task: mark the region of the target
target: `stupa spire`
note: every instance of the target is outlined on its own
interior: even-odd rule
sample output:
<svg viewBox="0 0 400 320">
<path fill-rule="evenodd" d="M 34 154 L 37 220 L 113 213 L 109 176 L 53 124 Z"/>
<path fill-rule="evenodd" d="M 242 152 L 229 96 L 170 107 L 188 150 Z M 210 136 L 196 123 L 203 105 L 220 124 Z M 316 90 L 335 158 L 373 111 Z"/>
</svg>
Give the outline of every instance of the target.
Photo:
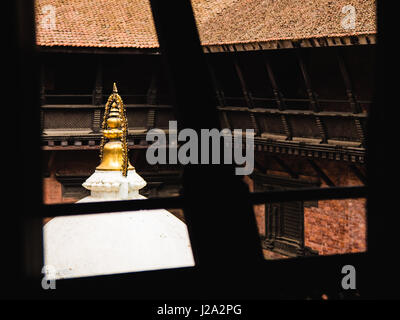
<svg viewBox="0 0 400 320">
<path fill-rule="evenodd" d="M 134 168 L 129 162 L 128 156 L 127 137 L 127 120 L 126 113 L 123 101 L 121 97 L 118 93 L 116 83 L 113 83 L 113 92 L 109 97 L 105 106 L 105 110 L 102 125 L 102 137 L 100 145 L 100 154 L 101 164 L 96 168 L 97 170 L 112 171 L 122 171 L 123 176 L 127 176 L 127 170 L 133 170 Z"/>
<path fill-rule="evenodd" d="M 101 128 L 102 134 L 100 146 L 100 154 L 101 164 L 97 166 L 95 172 L 82 184 L 85 188 L 91 191 L 91 195 L 81 200 L 82 201 L 116 200 L 123 199 L 134 199 L 141 198 L 138 191 L 147 184 L 136 172 L 135 168 L 130 164 L 128 156 L 127 137 L 127 130 L 128 126 L 127 121 L 126 111 L 121 97 L 118 93 L 116 84 L 114 82 L 113 87 L 113 91 L 109 97 L 105 106 L 105 110 Z"/>
</svg>

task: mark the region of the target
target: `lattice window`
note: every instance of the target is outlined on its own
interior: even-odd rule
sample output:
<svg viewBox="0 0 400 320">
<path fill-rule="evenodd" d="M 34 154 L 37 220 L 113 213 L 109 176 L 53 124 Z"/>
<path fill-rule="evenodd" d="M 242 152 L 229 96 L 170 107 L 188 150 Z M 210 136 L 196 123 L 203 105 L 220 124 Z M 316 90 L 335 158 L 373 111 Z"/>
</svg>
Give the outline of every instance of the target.
<svg viewBox="0 0 400 320">
<path fill-rule="evenodd" d="M 289 256 L 296 256 L 303 255 L 316 254 L 318 253 L 304 246 L 304 205 L 303 201 L 289 201 L 291 202 L 265 203 L 265 225 L 266 234 L 262 244 L 265 249 Z M 255 186 L 255 191 L 260 192 L 274 190 L 285 190 L 289 189 L 310 187 L 315 185 L 311 183 L 288 178 L 269 176 L 258 173 L 253 175 Z"/>
</svg>

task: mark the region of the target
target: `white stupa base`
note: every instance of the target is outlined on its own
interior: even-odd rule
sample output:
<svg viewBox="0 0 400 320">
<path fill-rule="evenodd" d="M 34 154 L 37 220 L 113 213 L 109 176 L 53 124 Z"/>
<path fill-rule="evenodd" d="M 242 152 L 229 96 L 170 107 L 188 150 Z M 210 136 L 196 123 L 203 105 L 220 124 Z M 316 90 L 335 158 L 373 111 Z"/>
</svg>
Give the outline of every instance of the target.
<svg viewBox="0 0 400 320">
<path fill-rule="evenodd" d="M 57 217 L 47 222 L 43 228 L 44 238 L 44 261 L 48 279 L 60 279 L 140 271 L 194 266 L 194 261 L 186 224 L 165 209 L 124 212 Z M 97 171 L 82 185 L 91 191 L 91 195 L 77 202 L 87 202 L 132 199 L 146 199 L 137 191 L 147 184 L 134 170 L 128 171 L 128 177 L 123 177 L 119 171 Z"/>
<path fill-rule="evenodd" d="M 50 272 L 47 277 L 56 279 L 80 277 L 140 271 L 194 266 L 194 262 L 187 227 L 182 221 L 165 209 L 86 215 L 57 217 L 49 221 L 44 227 L 44 250 L 45 264 Z"/>
<path fill-rule="evenodd" d="M 82 184 L 85 188 L 91 191 L 91 196 L 105 201 L 114 200 L 136 199 L 139 194 L 139 190 L 146 186 L 146 181 L 141 176 L 137 174 L 135 170 L 128 170 L 127 177 L 123 176 L 121 171 L 107 171 L 97 170 Z"/>
</svg>

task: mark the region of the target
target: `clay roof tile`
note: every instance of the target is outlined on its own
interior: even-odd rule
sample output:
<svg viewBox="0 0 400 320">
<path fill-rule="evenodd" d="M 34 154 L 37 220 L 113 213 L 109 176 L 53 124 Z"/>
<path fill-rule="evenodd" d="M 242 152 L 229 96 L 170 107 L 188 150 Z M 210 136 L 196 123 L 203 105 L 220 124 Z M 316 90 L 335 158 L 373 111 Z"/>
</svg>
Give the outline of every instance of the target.
<svg viewBox="0 0 400 320">
<path fill-rule="evenodd" d="M 292 40 L 325 37 L 336 37 L 376 33 L 376 15 L 375 0 L 301 0 L 191 0 L 201 40 L 203 45 L 217 45 L 261 42 L 288 39 Z M 36 0 L 35 4 L 36 12 L 36 26 L 37 44 L 41 46 L 73 46 L 96 47 L 133 48 L 158 48 L 158 42 L 149 2 L 148 0 Z M 342 8 L 349 4 L 355 7 L 356 21 L 354 29 L 344 29 L 341 23 L 346 14 L 342 12 Z"/>
</svg>

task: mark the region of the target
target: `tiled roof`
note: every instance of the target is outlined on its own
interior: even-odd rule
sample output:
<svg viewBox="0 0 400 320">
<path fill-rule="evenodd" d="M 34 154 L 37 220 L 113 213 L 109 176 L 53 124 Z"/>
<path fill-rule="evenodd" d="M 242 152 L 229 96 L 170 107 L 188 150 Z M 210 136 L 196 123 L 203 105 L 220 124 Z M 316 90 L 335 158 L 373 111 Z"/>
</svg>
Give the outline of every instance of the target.
<svg viewBox="0 0 400 320">
<path fill-rule="evenodd" d="M 258 42 L 288 39 L 298 39 L 369 34 L 376 32 L 376 26 L 375 1 L 371 0 L 291 0 L 231 0 L 225 1 L 209 0 L 192 0 L 197 21 L 200 35 L 203 44 L 207 45 Z M 342 8 L 349 4 L 353 5 L 356 11 L 356 20 L 355 29 L 343 29 L 341 22 L 347 13 L 342 13 Z M 227 5 L 214 6 L 216 3 L 223 3 Z"/>
<path fill-rule="evenodd" d="M 240 44 L 290 39 L 289 40 L 329 37 L 341 37 L 376 33 L 376 19 L 375 0 L 235 0 L 192 0 L 193 6 L 202 44 L 209 45 Z M 41 46 L 72 46 L 95 47 L 133 48 L 158 48 L 158 43 L 150 7 L 149 0 L 36 0 L 37 44 Z M 356 11 L 355 29 L 346 29 L 342 27 L 341 20 L 349 13 L 343 13 L 342 8 L 347 5 L 353 5 Z M 51 20 L 53 11 L 55 19 Z"/>
<path fill-rule="evenodd" d="M 148 0 L 36 0 L 36 22 L 37 44 L 43 46 L 68 46 L 101 47 L 130 48 L 153 48 L 158 47 L 158 43 L 150 6 Z M 51 23 L 52 16 L 52 12 L 56 13 L 54 24 Z"/>
</svg>

